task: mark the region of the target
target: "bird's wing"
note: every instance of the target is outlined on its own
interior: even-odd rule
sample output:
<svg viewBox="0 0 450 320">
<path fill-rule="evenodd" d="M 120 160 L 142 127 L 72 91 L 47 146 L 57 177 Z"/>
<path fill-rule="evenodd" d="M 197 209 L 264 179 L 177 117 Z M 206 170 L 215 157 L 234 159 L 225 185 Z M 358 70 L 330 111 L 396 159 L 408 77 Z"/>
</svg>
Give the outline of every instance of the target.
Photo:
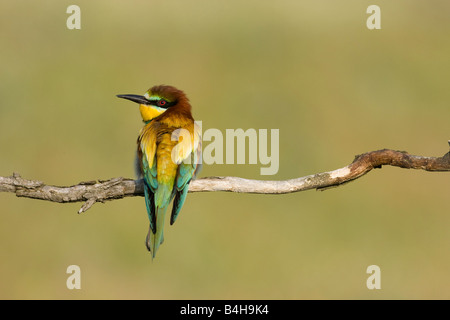
<svg viewBox="0 0 450 320">
<path fill-rule="evenodd" d="M 187 164 L 183 162 L 178 166 L 177 176 L 174 188 L 174 193 L 175 197 L 174 199 L 171 217 L 170 224 L 174 223 L 183 205 L 186 198 L 189 187 L 189 183 L 193 176 L 195 171 L 195 167 L 189 163 Z M 193 158 L 194 153 L 191 153 L 191 158 Z"/>
<path fill-rule="evenodd" d="M 174 191 L 175 199 L 174 198 L 170 224 L 174 223 L 185 201 L 189 187 L 189 184 L 200 168 L 201 160 L 201 128 L 195 124 L 194 124 L 192 132 L 194 133 L 191 135 L 188 130 L 182 131 L 181 134 L 183 138 L 179 140 L 179 143 L 173 148 L 173 159 L 179 163 L 177 175 L 174 187 Z"/>
<path fill-rule="evenodd" d="M 156 221 L 154 197 L 154 193 L 158 186 L 156 164 L 155 158 L 157 133 L 156 132 L 156 127 L 150 123 L 143 128 L 138 139 L 138 157 L 140 160 L 141 171 L 145 181 L 144 185 L 145 199 L 148 215 L 150 223 L 150 227 L 155 234 L 156 230 Z"/>
</svg>

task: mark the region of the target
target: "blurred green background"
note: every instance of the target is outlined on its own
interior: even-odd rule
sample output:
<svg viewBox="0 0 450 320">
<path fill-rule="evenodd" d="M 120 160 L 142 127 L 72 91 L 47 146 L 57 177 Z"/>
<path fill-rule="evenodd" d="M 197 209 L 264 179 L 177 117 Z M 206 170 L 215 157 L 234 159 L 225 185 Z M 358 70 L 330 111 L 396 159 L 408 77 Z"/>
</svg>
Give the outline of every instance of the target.
<svg viewBox="0 0 450 320">
<path fill-rule="evenodd" d="M 0 5 L 0 175 L 9 176 L 18 171 L 24 178 L 41 180 L 53 185 L 72 185 L 81 181 L 134 176 L 135 141 L 142 124 L 137 106 L 116 98 L 116 94 L 131 93 L 142 94 L 154 84 L 171 84 L 185 91 L 191 100 L 195 119 L 203 121 L 203 129 L 280 129 L 280 169 L 276 176 L 260 176 L 260 165 L 205 165 L 200 176 L 226 175 L 260 179 L 287 179 L 343 167 L 353 160 L 354 155 L 383 148 L 397 149 L 424 156 L 440 156 L 448 151 L 450 104 L 449 78 L 450 74 L 450 3 L 445 1 L 255 1 L 85 1 L 2 1 Z M 191 193 L 175 225 L 166 225 L 165 241 L 153 263 L 144 245 L 148 224 L 143 197 L 96 204 L 86 214 L 76 215 L 81 204 L 62 204 L 19 198 L 7 193 L 0 194 L 0 299 L 450 299 L 450 231 L 449 174 L 385 167 L 347 185 L 323 192 L 310 191 L 286 195 L 264 195 L 221 193 Z M 82 290 L 66 289 L 66 268 L 73 263 L 81 267 Z M 373 3 L 381 6 L 381 30 L 366 29 L 366 8 Z M 381 290 L 366 289 L 366 267 L 375 264 L 381 267 Z M 66 29 L 67 7 L 73 3 L 81 7 L 81 30 Z"/>
</svg>

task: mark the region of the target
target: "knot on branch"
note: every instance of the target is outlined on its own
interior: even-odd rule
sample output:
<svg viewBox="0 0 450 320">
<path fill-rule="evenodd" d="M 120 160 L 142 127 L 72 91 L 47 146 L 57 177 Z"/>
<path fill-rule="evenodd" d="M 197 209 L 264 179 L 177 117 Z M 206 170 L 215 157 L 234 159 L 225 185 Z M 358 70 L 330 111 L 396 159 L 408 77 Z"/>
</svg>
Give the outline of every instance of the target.
<svg viewBox="0 0 450 320">
<path fill-rule="evenodd" d="M 120 184 L 125 180 L 122 176 L 117 178 L 112 178 L 108 180 L 99 180 L 97 184 L 93 181 L 84 182 L 84 184 L 78 184 L 86 186 L 86 190 L 83 195 L 83 197 L 86 201 L 83 205 L 78 212 L 79 214 L 84 212 L 91 208 L 93 204 L 97 202 L 101 202 L 103 203 L 108 200 L 123 198 L 125 195 L 125 188 Z"/>
</svg>

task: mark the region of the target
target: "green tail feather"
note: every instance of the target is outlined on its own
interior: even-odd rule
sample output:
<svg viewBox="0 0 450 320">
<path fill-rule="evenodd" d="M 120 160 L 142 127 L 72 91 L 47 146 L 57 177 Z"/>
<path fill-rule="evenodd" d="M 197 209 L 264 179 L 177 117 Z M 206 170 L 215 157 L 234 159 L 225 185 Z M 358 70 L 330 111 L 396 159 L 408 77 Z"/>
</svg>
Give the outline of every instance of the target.
<svg viewBox="0 0 450 320">
<path fill-rule="evenodd" d="M 147 249 L 152 253 L 152 257 L 154 258 L 159 247 L 163 243 L 164 239 L 163 232 L 166 212 L 170 202 L 172 199 L 172 188 L 170 185 L 162 184 L 153 192 L 151 191 L 151 187 L 148 187 L 146 183 L 144 189 L 147 208 L 147 211 L 149 215 L 150 225 L 146 240 Z"/>
<path fill-rule="evenodd" d="M 164 227 L 165 215 L 167 208 L 158 208 L 157 206 L 156 211 L 156 233 L 153 233 L 152 228 L 150 227 L 147 235 L 146 242 L 147 249 L 152 253 L 152 258 L 154 258 L 159 247 L 163 242 L 164 240 L 164 231 L 163 233 Z"/>
</svg>

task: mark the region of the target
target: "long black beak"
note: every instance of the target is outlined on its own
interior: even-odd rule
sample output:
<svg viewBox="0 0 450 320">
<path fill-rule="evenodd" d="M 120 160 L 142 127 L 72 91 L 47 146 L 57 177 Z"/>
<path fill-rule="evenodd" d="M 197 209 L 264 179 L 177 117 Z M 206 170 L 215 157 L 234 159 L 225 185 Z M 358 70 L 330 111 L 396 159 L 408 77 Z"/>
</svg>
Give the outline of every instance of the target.
<svg viewBox="0 0 450 320">
<path fill-rule="evenodd" d="M 147 100 L 144 96 L 129 94 L 125 94 L 127 95 L 117 95 L 118 98 L 122 98 L 125 99 L 141 104 L 149 104 L 149 100 Z"/>
</svg>

